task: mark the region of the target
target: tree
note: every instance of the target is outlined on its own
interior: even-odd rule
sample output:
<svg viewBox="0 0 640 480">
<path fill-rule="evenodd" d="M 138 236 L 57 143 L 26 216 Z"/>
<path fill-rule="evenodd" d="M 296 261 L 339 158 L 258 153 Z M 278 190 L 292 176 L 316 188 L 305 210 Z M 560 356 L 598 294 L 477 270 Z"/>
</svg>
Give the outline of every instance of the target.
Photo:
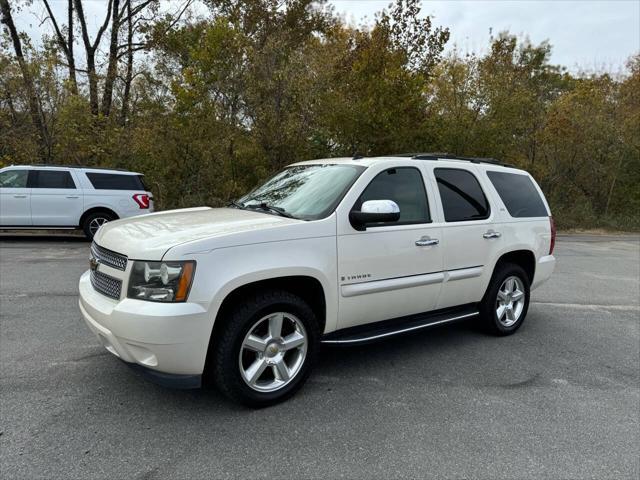
<svg viewBox="0 0 640 480">
<path fill-rule="evenodd" d="M 38 92 L 35 87 L 28 63 L 24 56 L 22 46 L 22 42 L 16 28 L 12 17 L 11 10 L 8 0 L 0 0 L 0 12 L 2 16 L 0 23 L 4 24 L 10 36 L 18 63 L 22 74 L 25 89 L 27 93 L 30 114 L 32 122 L 39 138 L 39 157 L 42 162 L 47 163 L 50 157 L 50 148 L 49 135 L 47 130 Z"/>
<path fill-rule="evenodd" d="M 67 36 L 66 39 L 52 11 L 48 0 L 42 0 L 48 14 L 48 19 L 54 28 L 57 42 L 64 54 L 68 65 L 69 73 L 69 79 L 72 93 L 76 95 L 78 94 L 78 89 L 74 50 L 74 32 L 73 19 L 74 15 L 73 4 L 73 0 L 68 0 L 68 13 Z"/>
</svg>

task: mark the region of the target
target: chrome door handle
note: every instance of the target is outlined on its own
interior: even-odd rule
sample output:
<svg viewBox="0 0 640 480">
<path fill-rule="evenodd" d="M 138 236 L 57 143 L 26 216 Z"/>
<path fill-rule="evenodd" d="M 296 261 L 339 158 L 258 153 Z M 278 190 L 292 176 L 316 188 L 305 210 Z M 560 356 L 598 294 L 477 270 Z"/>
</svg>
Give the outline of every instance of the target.
<svg viewBox="0 0 640 480">
<path fill-rule="evenodd" d="M 71 199 L 76 199 L 80 197 L 76 195 L 74 196 L 75 195 L 70 195 L 65 197 Z"/>
<path fill-rule="evenodd" d="M 498 238 L 501 237 L 501 233 L 491 230 L 490 230 L 483 234 L 483 237 L 486 239 Z"/>
<path fill-rule="evenodd" d="M 439 240 L 437 239 L 432 239 L 429 237 L 425 236 L 415 242 L 416 247 L 417 246 L 430 246 L 439 244 Z"/>
<path fill-rule="evenodd" d="M 18 194 L 14 195 L 14 198 L 27 198 L 27 195 L 21 195 Z"/>
</svg>

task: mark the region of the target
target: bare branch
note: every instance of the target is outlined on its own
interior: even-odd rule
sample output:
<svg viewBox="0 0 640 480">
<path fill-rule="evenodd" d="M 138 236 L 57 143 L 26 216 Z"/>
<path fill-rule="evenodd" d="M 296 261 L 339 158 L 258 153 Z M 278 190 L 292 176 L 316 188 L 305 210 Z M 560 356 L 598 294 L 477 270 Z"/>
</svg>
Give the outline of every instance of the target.
<svg viewBox="0 0 640 480">
<path fill-rule="evenodd" d="M 51 22 L 54 28 L 58 42 L 58 43 L 68 57 L 69 52 L 65 40 L 61 31 L 54 15 L 47 0 L 42 0 L 43 3 L 46 9 L 48 14 L 48 18 Z"/>
<path fill-rule="evenodd" d="M 113 2 L 113 0 L 109 0 L 108 2 L 108 6 L 107 15 L 103 24 L 100 28 L 97 34 L 93 45 L 93 49 L 95 50 L 99 44 L 102 36 L 108 26 L 111 17 Z"/>
</svg>

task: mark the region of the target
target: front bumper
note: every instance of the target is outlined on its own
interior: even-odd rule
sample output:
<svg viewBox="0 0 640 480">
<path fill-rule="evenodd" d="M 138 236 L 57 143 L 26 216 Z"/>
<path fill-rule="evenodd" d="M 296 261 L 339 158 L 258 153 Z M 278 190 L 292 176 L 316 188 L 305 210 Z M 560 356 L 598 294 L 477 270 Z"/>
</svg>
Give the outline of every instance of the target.
<svg viewBox="0 0 640 480">
<path fill-rule="evenodd" d="M 167 304 L 130 299 L 113 300 L 95 291 L 90 282 L 89 272 L 84 272 L 79 283 L 79 307 L 85 322 L 107 350 L 160 384 L 181 388 L 194 388 L 199 386 L 204 367 L 212 324 L 206 311 L 201 305 L 193 303 L 181 303 Z"/>
</svg>

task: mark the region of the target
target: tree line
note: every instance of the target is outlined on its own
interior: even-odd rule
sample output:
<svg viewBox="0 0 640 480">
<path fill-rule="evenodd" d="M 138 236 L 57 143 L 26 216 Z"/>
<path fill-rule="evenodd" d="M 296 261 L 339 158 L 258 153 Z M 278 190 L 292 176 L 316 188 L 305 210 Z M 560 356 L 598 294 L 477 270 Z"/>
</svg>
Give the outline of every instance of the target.
<svg viewBox="0 0 640 480">
<path fill-rule="evenodd" d="M 527 169 L 540 181 L 561 229 L 593 227 L 640 230 L 640 53 L 629 59 L 624 74 L 575 74 L 550 62 L 551 44 L 536 44 L 505 32 L 490 37 L 485 54 L 463 53 L 455 49 L 444 54 L 450 32 L 420 13 L 420 0 L 396 0 L 367 26 L 349 25 L 321 0 L 206 0 L 195 5 L 192 0 L 105 0 L 107 13 L 95 32 L 88 28 L 83 0 L 67 0 L 65 16 L 57 18 L 49 0 L 0 0 L 0 164 L 50 163 L 118 167 L 144 172 L 161 208 L 226 204 L 290 162 L 315 158 L 351 155 L 380 155 L 411 152 L 446 152 L 457 155 L 491 157 Z M 42 10 L 42 39 L 32 39 L 16 28 L 14 17 L 22 8 Z"/>
</svg>

